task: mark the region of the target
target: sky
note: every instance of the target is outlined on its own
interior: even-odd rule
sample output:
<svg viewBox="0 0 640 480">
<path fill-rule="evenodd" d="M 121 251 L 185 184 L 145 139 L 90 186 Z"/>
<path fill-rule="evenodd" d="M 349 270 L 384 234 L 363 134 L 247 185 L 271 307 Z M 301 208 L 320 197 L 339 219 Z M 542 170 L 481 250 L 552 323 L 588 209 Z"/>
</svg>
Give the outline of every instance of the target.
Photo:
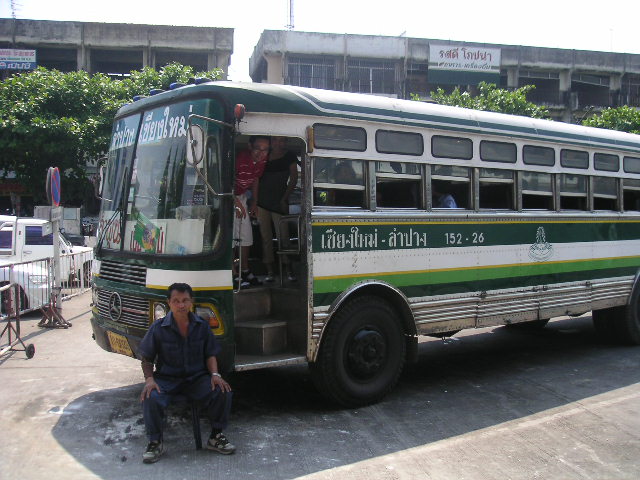
<svg viewBox="0 0 640 480">
<path fill-rule="evenodd" d="M 375 2 L 371 0 L 293 0 L 293 24 L 296 31 L 399 36 L 448 40 L 630 53 L 640 53 L 640 41 L 637 36 L 640 0 L 610 0 L 601 3 L 569 0 L 534 0 L 529 2 L 494 0 L 468 1 L 393 0 L 388 2 Z M 284 30 L 289 23 L 289 0 L 233 0 L 224 2 L 216 0 L 192 1 L 138 0 L 0 0 L 0 18 L 11 18 L 13 3 L 16 18 L 25 19 L 178 25 L 234 28 L 234 52 L 228 74 L 231 80 L 249 81 L 248 62 L 262 31 L 266 29 Z"/>
</svg>

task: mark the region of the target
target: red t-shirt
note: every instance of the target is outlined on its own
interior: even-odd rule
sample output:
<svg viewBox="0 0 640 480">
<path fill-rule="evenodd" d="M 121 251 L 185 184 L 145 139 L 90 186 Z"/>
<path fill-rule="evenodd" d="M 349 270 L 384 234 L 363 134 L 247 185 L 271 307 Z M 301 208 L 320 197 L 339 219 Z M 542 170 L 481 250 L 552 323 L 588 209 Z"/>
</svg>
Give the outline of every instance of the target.
<svg viewBox="0 0 640 480">
<path fill-rule="evenodd" d="M 249 150 L 243 150 L 236 155 L 236 178 L 234 191 L 237 196 L 244 193 L 251 188 L 255 180 L 262 176 L 266 163 L 267 155 L 262 162 L 254 163 Z"/>
</svg>

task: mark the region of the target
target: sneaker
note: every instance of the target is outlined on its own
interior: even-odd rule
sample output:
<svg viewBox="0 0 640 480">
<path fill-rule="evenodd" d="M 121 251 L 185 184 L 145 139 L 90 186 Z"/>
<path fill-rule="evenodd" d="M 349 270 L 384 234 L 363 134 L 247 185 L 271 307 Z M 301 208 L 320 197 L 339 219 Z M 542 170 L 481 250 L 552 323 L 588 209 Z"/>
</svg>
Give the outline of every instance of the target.
<svg viewBox="0 0 640 480">
<path fill-rule="evenodd" d="M 261 285 L 262 283 L 252 272 L 248 271 L 242 273 L 242 283 L 248 282 L 250 286 L 254 286 Z"/>
<path fill-rule="evenodd" d="M 295 282 L 298 280 L 293 272 L 289 272 L 287 278 L 289 282 Z"/>
<path fill-rule="evenodd" d="M 219 453 L 228 455 L 234 453 L 236 448 L 234 445 L 229 442 L 223 433 L 218 433 L 213 437 L 208 439 L 206 447 L 207 449 L 215 451 Z"/>
<path fill-rule="evenodd" d="M 243 279 L 242 279 L 239 283 L 238 278 L 234 277 L 233 280 L 233 285 L 234 289 L 237 289 L 239 285 L 241 289 L 242 288 L 246 288 L 250 286 L 251 284 Z"/>
<path fill-rule="evenodd" d="M 159 441 L 151 441 L 148 445 L 143 455 L 143 462 L 148 464 L 157 462 L 160 458 L 164 452 L 163 443 Z"/>
<path fill-rule="evenodd" d="M 274 281 L 275 280 L 274 273 L 272 272 L 268 272 L 264 279 L 265 282 L 269 282 L 270 283 Z"/>
</svg>

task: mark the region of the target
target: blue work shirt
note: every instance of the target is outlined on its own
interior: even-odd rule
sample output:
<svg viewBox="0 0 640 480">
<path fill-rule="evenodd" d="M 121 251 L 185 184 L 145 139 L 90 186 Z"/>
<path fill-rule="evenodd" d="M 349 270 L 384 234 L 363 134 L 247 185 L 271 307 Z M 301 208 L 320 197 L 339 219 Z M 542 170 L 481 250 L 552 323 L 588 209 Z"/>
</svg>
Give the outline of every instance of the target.
<svg viewBox="0 0 640 480">
<path fill-rule="evenodd" d="M 208 358 L 217 355 L 220 351 L 220 347 L 207 322 L 190 312 L 188 330 L 186 338 L 181 335 L 170 311 L 167 316 L 154 322 L 138 346 L 138 356 L 155 363 L 155 370 L 154 377 L 164 378 L 168 380 L 190 380 L 209 373 L 206 364 Z"/>
</svg>

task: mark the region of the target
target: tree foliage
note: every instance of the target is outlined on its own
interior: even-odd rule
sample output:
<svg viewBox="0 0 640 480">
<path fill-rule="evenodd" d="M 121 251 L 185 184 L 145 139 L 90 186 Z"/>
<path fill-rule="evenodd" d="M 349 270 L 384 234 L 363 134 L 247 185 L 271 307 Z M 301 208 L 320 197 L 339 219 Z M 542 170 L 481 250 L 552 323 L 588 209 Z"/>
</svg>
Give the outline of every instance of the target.
<svg viewBox="0 0 640 480">
<path fill-rule="evenodd" d="M 441 88 L 431 93 L 431 98 L 438 104 L 468 108 L 478 110 L 490 111 L 546 119 L 550 118 L 548 110 L 526 99 L 527 94 L 534 89 L 535 85 L 527 85 L 514 90 L 500 89 L 494 84 L 489 84 L 482 81 L 478 86 L 479 94 L 473 95 L 468 92 L 461 92 L 457 86 L 452 93 L 448 94 Z M 419 100 L 416 96 L 412 94 L 412 99 Z"/>
<path fill-rule="evenodd" d="M 58 166 L 62 173 L 62 200 L 66 206 L 81 205 L 90 189 L 86 173 L 87 160 L 97 159 L 107 152 L 113 118 L 118 108 L 129 101 L 134 95 L 147 94 L 151 88 L 167 89 L 172 82 L 188 83 L 189 79 L 195 76 L 192 67 L 171 63 L 158 71 L 147 67 L 140 71 L 133 71 L 130 76 L 122 80 L 114 79 L 102 74 L 91 75 L 83 71 L 64 73 L 43 68 L 27 73 L 15 75 L 0 83 L 0 178 L 6 178 L 9 172 L 15 172 L 16 178 L 35 198 L 36 204 L 45 202 L 45 181 L 47 169 L 51 166 Z M 221 78 L 222 72 L 219 68 L 196 75 L 216 79 Z"/>
<path fill-rule="evenodd" d="M 640 134 L 640 110 L 627 106 L 620 106 L 622 107 L 604 109 L 600 114 L 591 116 L 582 122 L 583 125 L 595 127 L 622 131 L 631 133 Z"/>
</svg>

